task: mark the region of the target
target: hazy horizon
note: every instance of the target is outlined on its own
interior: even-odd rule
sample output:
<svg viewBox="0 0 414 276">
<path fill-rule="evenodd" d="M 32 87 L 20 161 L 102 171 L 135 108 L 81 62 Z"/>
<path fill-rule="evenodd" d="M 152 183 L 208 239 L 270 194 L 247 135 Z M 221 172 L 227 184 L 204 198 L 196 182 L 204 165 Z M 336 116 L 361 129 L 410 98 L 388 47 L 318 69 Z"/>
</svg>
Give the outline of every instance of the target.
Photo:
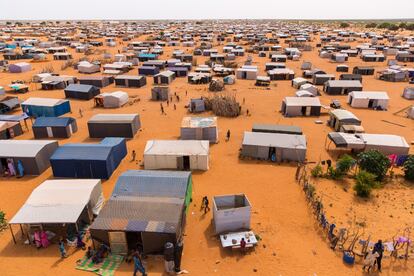
<svg viewBox="0 0 414 276">
<path fill-rule="evenodd" d="M 318 0 L 310 1 L 298 0 L 294 2 L 277 2 L 273 0 L 258 0 L 250 2 L 231 0 L 212 0 L 196 2 L 189 0 L 179 0 L 175 1 L 165 0 L 159 0 L 155 2 L 148 2 L 133 0 L 118 0 L 113 5 L 97 0 L 73 0 L 69 1 L 53 0 L 19 0 L 18 6 L 7 3 L 0 10 L 0 20 L 125 20 L 206 20 L 231 19 L 296 20 L 413 20 L 414 0 L 401 0 L 395 6 L 383 5 L 377 1 L 369 0 L 364 1 L 356 0 L 341 1 L 337 0 Z"/>
</svg>

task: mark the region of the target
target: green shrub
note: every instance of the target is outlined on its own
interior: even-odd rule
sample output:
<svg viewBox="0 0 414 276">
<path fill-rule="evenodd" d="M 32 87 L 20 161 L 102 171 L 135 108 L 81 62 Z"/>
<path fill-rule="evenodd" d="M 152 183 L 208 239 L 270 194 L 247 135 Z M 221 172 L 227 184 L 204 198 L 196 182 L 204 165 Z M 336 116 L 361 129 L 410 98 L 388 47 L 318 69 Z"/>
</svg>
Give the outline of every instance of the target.
<svg viewBox="0 0 414 276">
<path fill-rule="evenodd" d="M 349 172 L 351 168 L 355 165 L 356 161 L 354 158 L 347 154 L 346 154 L 339 158 L 336 165 L 336 170 L 340 173 L 344 174 L 344 175 Z"/>
<path fill-rule="evenodd" d="M 356 192 L 356 193 L 359 197 L 363 197 L 365 198 L 369 197 L 373 188 L 377 187 L 376 177 L 375 175 L 363 170 L 361 170 L 356 176 L 356 182 L 353 188 Z"/>
<path fill-rule="evenodd" d="M 312 167 L 311 174 L 312 176 L 316 178 L 318 177 L 322 177 L 323 175 L 323 170 L 321 165 L 319 164 L 317 164 L 313 169 Z"/>
<path fill-rule="evenodd" d="M 350 27 L 350 24 L 346 22 L 341 22 L 340 24 L 340 28 L 346 28 Z"/>
<path fill-rule="evenodd" d="M 343 172 L 338 170 L 333 167 L 329 167 L 328 170 L 327 176 L 330 178 L 334 180 L 338 180 L 343 178 L 344 174 Z"/>
<path fill-rule="evenodd" d="M 382 153 L 376 150 L 370 150 L 360 153 L 358 156 L 359 161 L 358 159 L 359 166 L 361 170 L 364 170 L 375 175 L 376 176 L 376 180 L 380 181 L 383 180 L 387 172 L 391 165 L 391 163 L 388 157 Z"/>
<path fill-rule="evenodd" d="M 364 27 L 369 28 L 376 28 L 377 26 L 377 24 L 373 22 L 371 23 L 369 23 Z"/>
<path fill-rule="evenodd" d="M 414 155 L 410 155 L 406 161 L 405 162 L 403 167 L 404 173 L 405 180 L 406 179 L 410 181 L 414 181 Z"/>
</svg>

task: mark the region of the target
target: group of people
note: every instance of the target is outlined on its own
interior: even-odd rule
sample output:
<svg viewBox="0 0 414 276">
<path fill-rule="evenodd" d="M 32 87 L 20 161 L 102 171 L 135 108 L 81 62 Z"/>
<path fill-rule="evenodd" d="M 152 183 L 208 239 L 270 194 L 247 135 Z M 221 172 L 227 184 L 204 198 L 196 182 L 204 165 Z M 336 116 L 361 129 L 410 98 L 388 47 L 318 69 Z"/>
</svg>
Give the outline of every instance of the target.
<svg viewBox="0 0 414 276">
<path fill-rule="evenodd" d="M 19 178 L 24 176 L 24 168 L 21 160 L 18 160 L 17 163 L 17 171 L 13 160 L 14 159 L 8 158 L 6 162 L 7 162 L 7 166 L 3 166 L 3 170 L 4 176 L 15 176 L 19 177 Z"/>
</svg>

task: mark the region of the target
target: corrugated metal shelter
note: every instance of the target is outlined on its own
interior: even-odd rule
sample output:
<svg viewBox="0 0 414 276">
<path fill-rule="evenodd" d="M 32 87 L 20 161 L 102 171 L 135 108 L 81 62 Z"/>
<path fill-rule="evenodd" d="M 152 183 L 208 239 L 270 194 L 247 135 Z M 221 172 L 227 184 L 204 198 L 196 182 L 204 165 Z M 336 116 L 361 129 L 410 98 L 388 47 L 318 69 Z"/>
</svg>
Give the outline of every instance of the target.
<svg viewBox="0 0 414 276">
<path fill-rule="evenodd" d="M 209 166 L 209 141 L 201 140 L 149 140 L 146 145 L 144 152 L 144 163 L 145 169 L 168 169 L 191 170 L 208 170 Z"/>
<path fill-rule="evenodd" d="M 36 139 L 49 138 L 68 138 L 74 133 L 78 131 L 76 120 L 70 117 L 38 117 L 32 126 L 33 133 Z"/>
<path fill-rule="evenodd" d="M 7 159 L 12 159 L 16 166 L 19 159 L 21 161 L 24 169 L 24 173 L 28 175 L 39 175 L 47 169 L 50 165 L 50 158 L 55 151 L 58 147 L 58 141 L 26 140 L 0 140 L 0 163 L 1 161 L 0 171 L 3 172 L 3 167 L 7 166 Z"/>
<path fill-rule="evenodd" d="M 109 179 L 109 178 L 118 166 L 127 153 L 126 142 L 124 138 L 105 138 L 98 144 L 66 144 L 58 148 L 50 159 L 54 177 L 86 178 L 90 178 Z"/>
<path fill-rule="evenodd" d="M 184 117 L 182 121 L 181 128 L 181 132 L 180 130 L 182 140 L 207 140 L 213 143 L 218 143 L 217 117 Z"/>
<path fill-rule="evenodd" d="M 81 84 L 92 85 L 101 88 L 108 86 L 114 82 L 114 77 L 110 76 L 86 76 L 82 77 L 79 77 L 79 83 Z"/>
<path fill-rule="evenodd" d="M 185 205 L 188 209 L 192 196 L 192 177 L 191 172 L 172 171 L 150 170 L 128 170 L 121 175 L 118 179 L 113 190 L 112 197 L 114 198 L 126 196 L 142 197 L 175 198 L 185 199 Z"/>
<path fill-rule="evenodd" d="M 30 116 L 35 117 L 57 117 L 70 112 L 71 110 L 70 104 L 69 100 L 56 99 L 52 98 L 40 98 L 32 97 L 24 101 L 21 105 L 23 111 Z"/>
<path fill-rule="evenodd" d="M 250 230 L 251 210 L 251 205 L 246 195 L 242 194 L 238 194 L 236 195 L 231 195 L 213 196 L 213 217 L 215 228 L 215 233 L 218 234 L 243 230 Z"/>
<path fill-rule="evenodd" d="M 88 120 L 88 124 L 89 136 L 93 138 L 118 137 L 133 138 L 140 128 L 141 127 L 140 118 L 138 114 L 96 114 Z"/>
<path fill-rule="evenodd" d="M 110 245 L 112 252 L 119 252 L 126 253 L 131 249 L 135 249 L 137 246 L 142 248 L 144 254 L 157 254 L 162 253 L 166 242 L 176 243 L 179 238 L 182 234 L 185 223 L 185 212 L 184 199 L 175 198 L 143 197 L 118 196 L 117 198 L 113 197 L 107 202 L 90 228 L 90 232 L 93 239 Z"/>
<path fill-rule="evenodd" d="M 64 89 L 66 99 L 67 98 L 72 98 L 86 100 L 92 99 L 94 97 L 100 94 L 100 89 L 97 87 L 92 85 L 80 84 L 71 84 Z"/>
<path fill-rule="evenodd" d="M 9 64 L 9 72 L 12 73 L 21 73 L 30 71 L 32 68 L 30 64 L 25 62 L 19 62 L 21 63 Z"/>
<path fill-rule="evenodd" d="M 275 162 L 290 161 L 303 162 L 306 157 L 306 152 L 307 148 L 306 143 L 306 137 L 303 135 L 283 134 L 277 133 L 248 132 L 244 132 L 244 136 L 242 144 L 241 156 L 248 157 L 264 160 L 270 160 Z"/>
<path fill-rule="evenodd" d="M 386 110 L 388 106 L 389 101 L 389 97 L 387 93 L 388 92 L 378 91 L 360 91 L 358 92 L 350 92 L 348 95 L 348 105 L 349 103 L 352 107 L 359 108 L 369 108 Z"/>
<path fill-rule="evenodd" d="M 164 101 L 168 100 L 170 93 L 170 88 L 167 86 L 154 86 L 151 90 L 151 99 L 155 101 Z"/>
</svg>

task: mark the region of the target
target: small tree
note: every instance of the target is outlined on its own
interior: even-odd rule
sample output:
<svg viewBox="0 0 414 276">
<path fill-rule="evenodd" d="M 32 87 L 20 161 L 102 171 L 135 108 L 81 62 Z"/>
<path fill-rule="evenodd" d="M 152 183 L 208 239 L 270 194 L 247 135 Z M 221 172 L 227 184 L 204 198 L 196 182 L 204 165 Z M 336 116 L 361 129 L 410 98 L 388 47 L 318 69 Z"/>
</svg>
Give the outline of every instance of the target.
<svg viewBox="0 0 414 276">
<path fill-rule="evenodd" d="M 383 180 L 387 172 L 391 165 L 389 158 L 382 153 L 376 150 L 369 150 L 364 152 L 363 152 L 358 155 L 359 161 L 358 159 L 359 166 L 361 170 L 364 170 L 375 175 L 377 180 L 379 181 Z"/>
<path fill-rule="evenodd" d="M 377 26 L 377 24 L 373 22 L 371 23 L 369 23 L 364 27 L 369 28 L 376 28 Z"/>
<path fill-rule="evenodd" d="M 410 155 L 406 161 L 405 162 L 403 168 L 404 166 L 404 173 L 405 179 L 409 180 L 410 181 L 414 181 L 414 155 Z"/>
<path fill-rule="evenodd" d="M 340 28 L 346 28 L 350 27 L 350 24 L 346 22 L 341 22 L 340 24 Z"/>
<path fill-rule="evenodd" d="M 361 170 L 356 176 L 356 182 L 353 188 L 358 196 L 366 198 L 370 196 L 372 189 L 376 187 L 377 186 L 376 177 L 375 175 L 363 170 Z"/>
<path fill-rule="evenodd" d="M 354 166 L 356 162 L 354 158 L 347 154 L 345 154 L 339 159 L 338 160 L 336 166 L 336 170 L 345 175 L 345 174 L 349 172 L 353 165 Z"/>
<path fill-rule="evenodd" d="M 323 170 L 321 165 L 319 164 L 317 164 L 313 169 L 312 167 L 311 174 L 312 176 L 316 178 L 318 177 L 322 177 L 323 175 Z"/>
</svg>

